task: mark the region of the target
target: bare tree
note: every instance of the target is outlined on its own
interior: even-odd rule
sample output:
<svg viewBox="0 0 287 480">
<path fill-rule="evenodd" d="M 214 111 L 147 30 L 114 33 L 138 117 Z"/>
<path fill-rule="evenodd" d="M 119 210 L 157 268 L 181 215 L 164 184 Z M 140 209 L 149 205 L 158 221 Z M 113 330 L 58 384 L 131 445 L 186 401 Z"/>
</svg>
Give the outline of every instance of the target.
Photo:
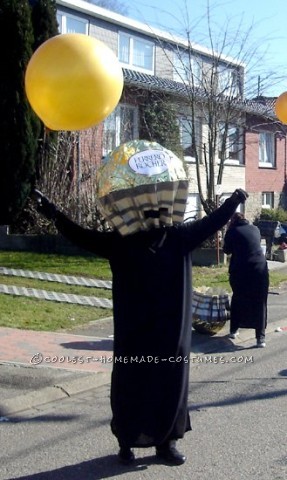
<svg viewBox="0 0 287 480">
<path fill-rule="evenodd" d="M 74 178 L 76 174 L 75 169 L 75 162 L 77 147 L 77 135 L 73 132 L 52 132 L 45 129 L 43 131 L 44 135 L 39 147 L 39 158 L 35 183 L 35 187 L 39 190 L 61 208 L 69 212 L 74 218 L 77 210 L 77 201 Z M 21 213 L 20 220 L 14 228 L 14 233 L 36 234 L 41 233 L 55 233 L 56 230 L 52 223 L 37 213 L 36 205 L 32 194 Z"/>
<path fill-rule="evenodd" d="M 162 42 L 162 50 L 165 54 L 173 73 L 181 85 L 182 99 L 176 100 L 183 141 L 189 138 L 184 152 L 185 156 L 192 159 L 190 166 L 191 171 L 195 168 L 199 198 L 204 210 L 207 214 L 214 210 L 218 201 L 218 187 L 222 185 L 226 160 L 239 162 L 243 160 L 244 134 L 246 123 L 246 100 L 263 95 L 265 87 L 279 81 L 274 73 L 261 71 L 266 52 L 260 52 L 260 39 L 254 42 L 252 37 L 255 27 L 252 23 L 246 30 L 242 17 L 234 27 L 234 19 L 229 18 L 217 28 L 213 21 L 209 0 L 207 0 L 205 16 L 191 24 L 189 13 L 188 2 L 184 1 L 183 18 L 181 37 L 185 44 L 184 49 L 175 39 L 168 45 Z M 205 45 L 205 52 L 199 45 Z M 260 83 L 258 80 L 260 72 Z"/>
</svg>

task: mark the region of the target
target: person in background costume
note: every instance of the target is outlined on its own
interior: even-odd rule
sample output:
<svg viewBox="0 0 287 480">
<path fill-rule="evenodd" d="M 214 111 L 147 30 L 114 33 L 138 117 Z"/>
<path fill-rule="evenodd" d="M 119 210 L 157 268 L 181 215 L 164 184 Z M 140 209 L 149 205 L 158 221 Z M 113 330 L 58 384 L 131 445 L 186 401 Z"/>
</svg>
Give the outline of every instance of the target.
<svg viewBox="0 0 287 480">
<path fill-rule="evenodd" d="M 191 429 L 188 407 L 189 357 L 191 345 L 192 297 L 191 258 L 193 250 L 227 223 L 240 203 L 245 201 L 248 195 L 241 189 L 236 190 L 226 202 L 210 215 L 193 222 L 183 223 L 188 193 L 188 182 L 182 161 L 158 143 L 140 140 L 129 142 L 118 147 L 111 153 L 98 173 L 96 181 L 98 200 L 103 214 L 113 228 L 107 232 L 85 229 L 73 222 L 45 197 L 38 196 L 40 212 L 53 219 L 59 232 L 75 244 L 109 260 L 112 273 L 114 328 L 114 358 L 111 385 L 111 405 L 112 413 L 111 428 L 119 443 L 118 459 L 125 464 L 134 462 L 133 448 L 155 447 L 157 458 L 170 465 L 181 465 L 187 458 L 176 449 L 176 441 Z"/>
<path fill-rule="evenodd" d="M 230 338 L 236 338 L 239 328 L 254 328 L 257 341 L 257 347 L 265 347 L 265 331 L 267 324 L 267 303 L 269 283 L 269 278 L 268 265 L 264 254 L 261 247 L 261 238 L 259 229 L 254 225 L 249 223 L 244 217 L 244 215 L 238 212 L 233 215 L 224 239 L 224 244 L 223 249 L 226 254 L 231 254 L 229 269 L 229 280 L 233 293 L 231 303 Z"/>
</svg>

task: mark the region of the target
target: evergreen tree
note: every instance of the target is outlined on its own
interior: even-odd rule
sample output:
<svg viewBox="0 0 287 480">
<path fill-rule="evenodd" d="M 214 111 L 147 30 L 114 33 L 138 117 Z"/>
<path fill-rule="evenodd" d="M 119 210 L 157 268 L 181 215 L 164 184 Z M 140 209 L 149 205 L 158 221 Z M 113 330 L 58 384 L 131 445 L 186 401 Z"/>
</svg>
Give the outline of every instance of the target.
<svg viewBox="0 0 287 480">
<path fill-rule="evenodd" d="M 58 34 L 57 12 L 55 0 L 27 0 L 30 7 L 30 12 L 34 38 L 32 48 L 33 53 L 43 43 L 50 38 Z M 42 162 L 46 163 L 50 168 L 49 158 L 54 149 L 54 147 L 57 142 L 58 132 L 48 132 L 42 121 L 38 120 L 39 126 L 37 146 L 34 157 L 35 169 L 35 184 L 38 185 L 39 172 L 42 168 Z M 34 202 L 28 198 L 28 200 L 17 219 L 11 226 L 11 230 L 15 233 L 25 233 L 31 231 L 33 225 L 39 221 L 36 214 Z"/>
<path fill-rule="evenodd" d="M 0 42 L 1 46 L 2 70 L 0 78 L 0 152 L 1 164 L 0 187 L 0 224 L 9 225 L 19 214 L 30 192 L 33 184 L 35 171 L 35 155 L 39 130 L 39 122 L 29 105 L 25 92 L 24 81 L 25 72 L 28 62 L 31 57 L 34 39 L 31 18 L 31 13 L 28 0 L 1 0 L 0 9 Z"/>
<path fill-rule="evenodd" d="M 31 7 L 31 16 L 34 36 L 33 51 L 34 51 L 43 43 L 50 38 L 58 34 L 57 9 L 55 0 L 28 0 Z M 49 132 L 41 121 L 41 130 L 39 136 L 38 146 L 36 154 L 36 177 L 39 173 L 39 167 L 43 160 L 45 158 L 49 157 L 51 149 L 53 150 L 54 146 L 57 142 L 58 135 L 57 132 Z"/>
<path fill-rule="evenodd" d="M 29 0 L 31 8 L 31 14 L 33 29 L 34 37 L 33 52 L 43 43 L 50 38 L 58 34 L 57 10 L 56 1 L 54 0 Z"/>
<path fill-rule="evenodd" d="M 166 148 L 171 150 L 180 157 L 183 158 L 183 150 L 180 144 L 180 134 L 176 111 L 172 102 L 168 97 L 163 94 L 152 92 L 148 92 L 144 100 L 144 102 L 141 108 L 141 137 L 157 142 Z"/>
</svg>

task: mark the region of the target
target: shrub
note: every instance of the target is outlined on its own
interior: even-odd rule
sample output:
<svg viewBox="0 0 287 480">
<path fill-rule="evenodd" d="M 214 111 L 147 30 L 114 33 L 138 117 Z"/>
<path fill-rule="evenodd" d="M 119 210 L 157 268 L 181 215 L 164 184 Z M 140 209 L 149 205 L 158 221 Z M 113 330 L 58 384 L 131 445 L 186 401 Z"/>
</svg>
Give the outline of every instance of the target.
<svg viewBox="0 0 287 480">
<path fill-rule="evenodd" d="M 287 211 L 280 207 L 276 209 L 262 209 L 259 218 L 256 220 L 265 220 L 278 221 L 282 223 L 286 223 L 287 221 Z"/>
</svg>

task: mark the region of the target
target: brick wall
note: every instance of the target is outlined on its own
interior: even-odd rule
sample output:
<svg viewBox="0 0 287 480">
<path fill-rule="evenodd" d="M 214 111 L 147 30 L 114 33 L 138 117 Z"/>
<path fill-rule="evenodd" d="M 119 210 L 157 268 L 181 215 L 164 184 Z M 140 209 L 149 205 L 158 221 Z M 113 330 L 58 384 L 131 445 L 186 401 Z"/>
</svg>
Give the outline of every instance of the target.
<svg viewBox="0 0 287 480">
<path fill-rule="evenodd" d="M 274 168 L 265 168 L 259 166 L 259 137 L 258 133 L 246 132 L 246 150 L 245 154 L 246 170 L 246 190 L 250 193 L 274 192 L 277 199 L 277 202 L 283 190 L 285 175 L 285 140 L 276 139 L 276 164 Z"/>
</svg>

